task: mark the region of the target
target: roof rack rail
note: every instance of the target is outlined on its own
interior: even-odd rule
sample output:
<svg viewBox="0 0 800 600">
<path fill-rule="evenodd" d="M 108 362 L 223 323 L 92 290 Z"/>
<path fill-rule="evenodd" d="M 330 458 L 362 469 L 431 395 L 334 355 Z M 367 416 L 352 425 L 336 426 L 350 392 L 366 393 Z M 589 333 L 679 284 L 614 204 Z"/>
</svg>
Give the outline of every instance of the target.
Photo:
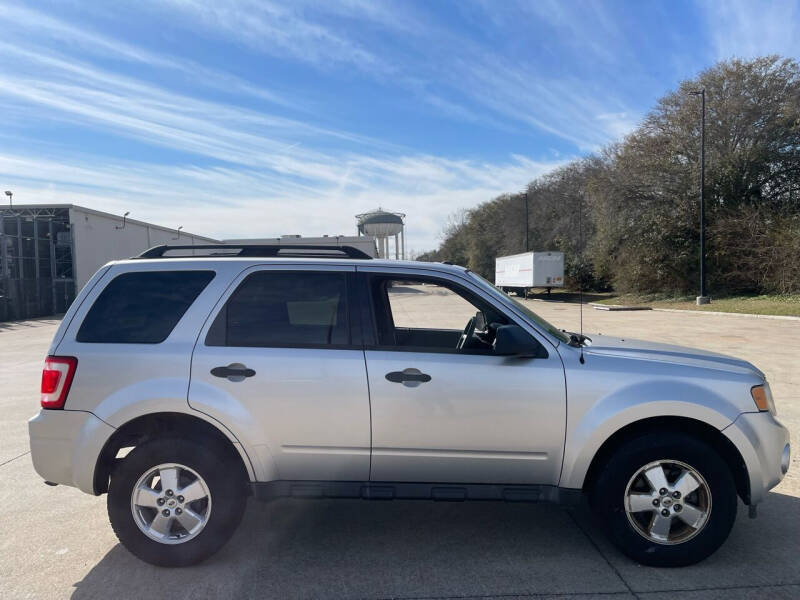
<svg viewBox="0 0 800 600">
<path fill-rule="evenodd" d="M 216 258 L 237 257 L 268 257 L 323 258 L 334 259 L 339 258 L 362 259 L 373 259 L 370 255 L 355 247 L 346 245 L 338 246 L 303 244 L 288 244 L 284 245 L 276 244 L 214 244 L 212 245 L 160 245 L 150 248 L 134 258 L 145 259 L 161 258 L 212 257 Z M 177 256 L 164 256 L 169 252 L 182 250 L 193 251 L 192 254 Z M 203 254 L 195 254 L 196 251 L 203 251 Z"/>
</svg>

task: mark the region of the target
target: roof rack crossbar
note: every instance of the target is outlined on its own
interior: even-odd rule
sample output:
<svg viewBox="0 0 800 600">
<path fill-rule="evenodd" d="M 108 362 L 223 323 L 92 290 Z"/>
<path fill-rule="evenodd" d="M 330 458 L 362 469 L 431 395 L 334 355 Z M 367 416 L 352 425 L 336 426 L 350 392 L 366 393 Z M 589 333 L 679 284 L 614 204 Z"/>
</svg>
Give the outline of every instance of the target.
<svg viewBox="0 0 800 600">
<path fill-rule="evenodd" d="M 203 254 L 192 254 L 191 257 L 212 257 L 216 258 L 235 257 L 273 257 L 330 258 L 373 259 L 370 255 L 355 247 L 346 245 L 338 246 L 303 244 L 247 244 L 243 245 L 235 244 L 210 244 L 208 245 L 160 245 L 150 248 L 134 258 L 146 259 L 161 258 L 171 258 L 166 253 L 179 250 L 203 251 Z M 213 250 L 226 250 L 232 252 L 226 253 L 212 253 Z"/>
</svg>

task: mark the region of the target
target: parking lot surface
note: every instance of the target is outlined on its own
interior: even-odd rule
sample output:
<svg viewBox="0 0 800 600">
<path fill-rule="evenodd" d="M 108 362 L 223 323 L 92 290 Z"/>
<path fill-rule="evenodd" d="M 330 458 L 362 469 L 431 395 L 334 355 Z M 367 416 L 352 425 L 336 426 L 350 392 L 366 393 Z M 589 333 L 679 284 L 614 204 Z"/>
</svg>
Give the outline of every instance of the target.
<svg viewBox="0 0 800 600">
<path fill-rule="evenodd" d="M 768 375 L 778 406 L 779 418 L 790 428 L 795 450 L 789 475 L 759 508 L 759 519 L 749 520 L 742 504 L 732 534 L 721 550 L 700 565 L 681 569 L 647 568 L 631 562 L 606 543 L 588 509 L 538 505 L 489 503 L 370 502 L 343 500 L 280 500 L 268 504 L 250 501 L 243 523 L 231 542 L 202 566 L 175 570 L 161 569 L 139 562 L 118 545 L 105 514 L 105 497 L 91 497 L 69 487 L 46 487 L 33 469 L 29 458 L 26 420 L 37 411 L 41 363 L 58 322 L 52 319 L 0 324 L 0 598 L 156 598 L 163 600 L 214 598 L 587 598 L 800 598 L 800 467 L 797 448 L 800 428 L 800 321 L 671 312 L 603 312 L 584 308 L 584 330 L 682 344 L 738 356 L 754 363 Z M 573 331 L 578 329 L 578 305 L 528 300 L 531 308 L 558 326 Z"/>
</svg>

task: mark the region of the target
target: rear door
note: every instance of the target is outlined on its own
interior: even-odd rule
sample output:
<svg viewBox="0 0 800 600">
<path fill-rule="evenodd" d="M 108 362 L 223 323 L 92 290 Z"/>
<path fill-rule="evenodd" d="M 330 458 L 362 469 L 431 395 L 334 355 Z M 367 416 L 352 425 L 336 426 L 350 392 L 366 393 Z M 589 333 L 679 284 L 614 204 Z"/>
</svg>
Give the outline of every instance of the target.
<svg viewBox="0 0 800 600">
<path fill-rule="evenodd" d="M 514 319 L 504 314 L 466 280 L 430 271 L 358 266 L 364 277 L 364 293 L 372 298 L 375 336 L 366 350 L 371 399 L 373 443 L 371 481 L 530 484 L 556 485 L 562 461 L 566 413 L 566 394 L 563 367 L 557 352 L 547 341 L 539 340 L 545 350 L 538 359 L 494 355 L 491 347 L 474 338 L 460 349 L 464 327 L 480 312 L 479 329 L 486 329 L 486 323 L 514 324 Z"/>
<path fill-rule="evenodd" d="M 333 265 L 283 265 L 262 265 L 247 270 L 235 280 L 206 323 L 193 354 L 189 404 L 225 423 L 234 423 L 247 439 L 243 440 L 256 463 L 261 479 L 316 480 L 367 480 L 369 476 L 370 446 L 369 399 L 363 349 L 353 330 L 349 299 L 354 267 Z"/>
</svg>

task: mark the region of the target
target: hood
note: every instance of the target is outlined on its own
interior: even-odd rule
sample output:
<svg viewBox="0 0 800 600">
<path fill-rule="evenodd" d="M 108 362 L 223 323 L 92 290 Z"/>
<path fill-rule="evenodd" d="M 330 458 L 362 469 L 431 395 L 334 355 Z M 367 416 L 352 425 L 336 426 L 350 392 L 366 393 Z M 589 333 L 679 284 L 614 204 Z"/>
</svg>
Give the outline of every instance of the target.
<svg viewBox="0 0 800 600">
<path fill-rule="evenodd" d="M 625 357 L 635 359 L 655 361 L 700 368 L 708 368 L 743 374 L 754 374 L 761 379 L 765 378 L 763 373 L 749 362 L 736 358 L 717 353 L 680 346 L 604 335 L 590 335 L 591 344 L 584 348 L 584 353 L 588 355 L 601 355 Z"/>
</svg>

